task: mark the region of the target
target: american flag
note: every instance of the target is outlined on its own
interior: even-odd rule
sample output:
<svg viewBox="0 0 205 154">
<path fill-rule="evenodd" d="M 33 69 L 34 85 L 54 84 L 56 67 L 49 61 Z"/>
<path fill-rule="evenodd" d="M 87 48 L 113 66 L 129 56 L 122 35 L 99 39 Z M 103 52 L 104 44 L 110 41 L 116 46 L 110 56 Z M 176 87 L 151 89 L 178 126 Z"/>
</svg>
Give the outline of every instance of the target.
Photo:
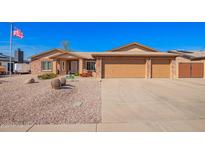
<svg viewBox="0 0 205 154">
<path fill-rule="evenodd" d="M 24 36 L 22 31 L 20 29 L 16 28 L 14 28 L 13 32 L 13 36 L 20 37 L 18 38 L 23 39 Z"/>
</svg>

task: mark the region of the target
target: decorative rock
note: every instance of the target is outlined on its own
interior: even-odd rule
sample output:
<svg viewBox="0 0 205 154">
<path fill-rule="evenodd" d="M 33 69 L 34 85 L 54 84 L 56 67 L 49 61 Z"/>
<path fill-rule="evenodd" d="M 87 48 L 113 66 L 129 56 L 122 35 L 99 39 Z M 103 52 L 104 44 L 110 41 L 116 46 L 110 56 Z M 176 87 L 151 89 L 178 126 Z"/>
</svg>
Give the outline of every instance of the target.
<svg viewBox="0 0 205 154">
<path fill-rule="evenodd" d="M 75 107 L 80 107 L 83 103 L 79 101 L 75 102 L 74 102 L 72 106 Z"/>
<path fill-rule="evenodd" d="M 25 84 L 28 84 L 35 83 L 35 82 L 34 78 L 29 78 L 31 79 L 26 80 Z"/>
<path fill-rule="evenodd" d="M 54 79 L 51 81 L 51 85 L 53 89 L 60 89 L 61 87 L 61 83 L 59 79 Z"/>
<path fill-rule="evenodd" d="M 61 86 L 65 86 L 66 84 L 66 79 L 67 78 L 63 77 L 60 79 L 61 85 Z"/>
</svg>

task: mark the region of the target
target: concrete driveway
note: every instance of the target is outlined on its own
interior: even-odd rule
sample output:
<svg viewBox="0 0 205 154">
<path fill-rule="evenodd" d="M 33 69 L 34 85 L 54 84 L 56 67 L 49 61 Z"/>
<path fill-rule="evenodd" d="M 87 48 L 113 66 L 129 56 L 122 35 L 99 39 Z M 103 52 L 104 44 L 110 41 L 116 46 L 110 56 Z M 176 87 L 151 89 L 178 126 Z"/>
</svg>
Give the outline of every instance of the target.
<svg viewBox="0 0 205 154">
<path fill-rule="evenodd" d="M 102 124 L 97 124 L 97 130 L 100 131 L 205 131 L 205 79 L 180 79 L 176 80 L 164 79 L 149 79 L 151 80 L 143 79 L 102 79 Z"/>
</svg>

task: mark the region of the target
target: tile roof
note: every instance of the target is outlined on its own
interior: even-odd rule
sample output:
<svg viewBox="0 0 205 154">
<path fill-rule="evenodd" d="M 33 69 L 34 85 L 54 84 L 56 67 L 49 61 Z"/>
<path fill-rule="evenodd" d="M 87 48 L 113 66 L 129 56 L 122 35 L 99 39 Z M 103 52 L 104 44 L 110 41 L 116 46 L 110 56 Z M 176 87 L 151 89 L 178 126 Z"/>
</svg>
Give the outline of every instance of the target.
<svg viewBox="0 0 205 154">
<path fill-rule="evenodd" d="M 59 58 L 66 57 L 67 54 L 69 54 L 69 55 L 68 59 L 69 57 L 71 58 L 75 58 L 75 57 L 79 58 L 90 59 L 94 59 L 94 57 L 99 56 L 164 56 L 175 57 L 178 55 L 176 54 L 169 53 L 163 52 L 157 52 L 141 51 L 137 51 L 139 50 L 133 51 L 133 50 L 131 51 L 121 51 L 117 52 L 119 51 L 111 52 L 69 52 L 55 56 L 50 57 L 53 58 Z"/>
<path fill-rule="evenodd" d="M 65 51 L 60 49 L 54 48 L 56 49 L 47 50 L 49 51 L 42 52 L 38 54 L 31 56 L 31 59 L 35 59 L 43 55 L 49 54 L 50 53 L 56 51 L 60 54 L 67 52 Z M 56 52 L 56 54 L 57 54 L 57 53 Z"/>
<path fill-rule="evenodd" d="M 89 59 L 93 59 L 92 54 L 97 52 L 65 52 L 67 53 L 63 53 L 49 57 L 52 58 L 80 58 Z"/>
<path fill-rule="evenodd" d="M 32 59 L 38 58 L 40 56 L 45 55 L 52 52 L 53 51 L 58 51 L 58 52 L 54 54 L 49 56 L 49 58 L 63 58 L 67 56 L 67 59 L 68 58 L 77 58 L 90 59 L 94 59 L 94 57 L 99 56 L 162 56 L 175 57 L 178 55 L 173 53 L 159 52 L 153 52 L 142 50 L 140 50 L 136 48 L 137 49 L 128 50 L 124 51 L 120 50 L 120 51 L 115 50 L 115 52 L 103 51 L 105 52 L 82 52 L 74 51 L 70 52 L 60 49 L 55 49 L 32 56 Z M 68 56 L 66 55 L 70 55 Z"/>
<path fill-rule="evenodd" d="M 171 50 L 167 52 L 172 53 L 174 53 L 187 58 L 192 59 L 205 59 L 205 51 L 187 51 L 175 50 Z"/>
<path fill-rule="evenodd" d="M 87 59 L 93 59 L 92 54 L 96 53 L 98 52 L 71 52 L 71 54 L 81 57 Z"/>
</svg>

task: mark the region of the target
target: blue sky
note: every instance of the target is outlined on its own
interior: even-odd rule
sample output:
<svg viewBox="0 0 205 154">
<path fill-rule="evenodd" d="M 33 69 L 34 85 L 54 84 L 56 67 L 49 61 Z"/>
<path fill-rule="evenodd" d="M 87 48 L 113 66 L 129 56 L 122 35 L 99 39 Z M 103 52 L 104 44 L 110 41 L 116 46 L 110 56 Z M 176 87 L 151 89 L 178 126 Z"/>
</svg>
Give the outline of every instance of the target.
<svg viewBox="0 0 205 154">
<path fill-rule="evenodd" d="M 156 23 L 158 22 L 148 23 L 137 22 L 135 23 L 116 23 L 118 22 L 112 23 L 107 22 L 103 23 L 87 22 L 83 23 L 77 22 L 79 23 L 43 23 L 38 22 L 34 23 L 14 23 L 15 27 L 19 28 L 23 31 L 24 35 L 24 39 L 20 39 L 16 38 L 13 39 L 13 49 L 20 48 L 25 51 L 25 56 L 27 57 L 40 52 L 48 50 L 54 48 L 62 48 L 61 41 L 66 40 L 70 42 L 70 49 L 78 51 L 102 51 L 111 49 L 129 43 L 133 42 L 137 42 L 151 47 L 157 49 L 161 51 L 165 51 L 173 49 L 192 50 L 205 50 L 205 23 Z M 7 54 L 9 54 L 9 43 L 10 23 L 0 23 L 0 52 Z"/>
</svg>

